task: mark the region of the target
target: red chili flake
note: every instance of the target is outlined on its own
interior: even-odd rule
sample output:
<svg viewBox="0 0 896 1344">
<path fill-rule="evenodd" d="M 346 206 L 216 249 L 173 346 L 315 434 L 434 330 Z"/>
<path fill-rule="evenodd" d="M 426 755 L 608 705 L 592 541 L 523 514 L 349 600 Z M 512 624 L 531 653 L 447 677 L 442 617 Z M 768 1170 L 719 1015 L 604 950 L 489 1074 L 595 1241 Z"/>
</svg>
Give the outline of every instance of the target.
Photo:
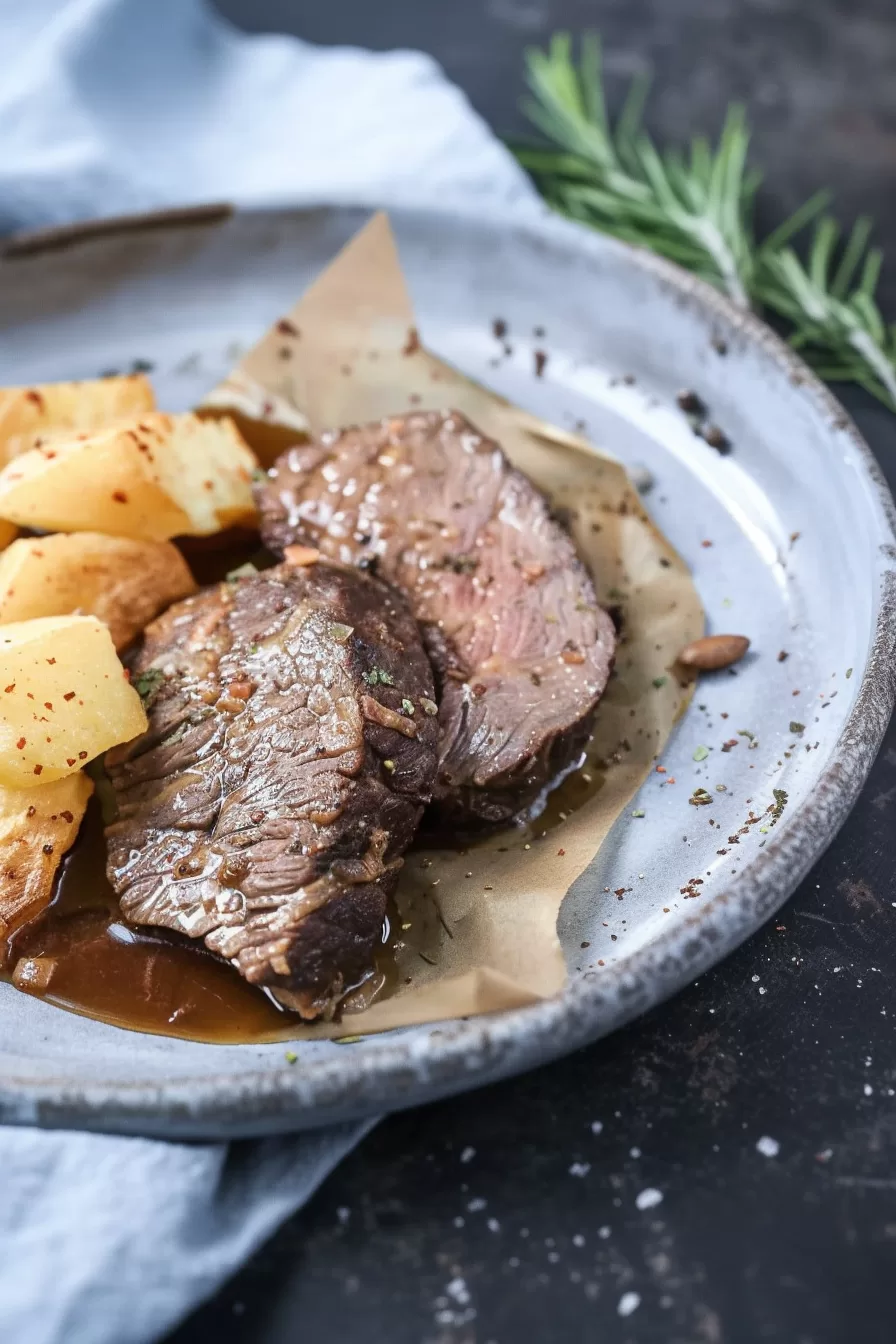
<svg viewBox="0 0 896 1344">
<path fill-rule="evenodd" d="M 6 694 L 12 693 L 15 689 L 15 683 L 12 683 L 4 688 Z"/>
<path fill-rule="evenodd" d="M 122 669 L 124 678 L 130 684 L 132 674 L 129 668 L 126 667 Z"/>
<path fill-rule="evenodd" d="M 67 764 L 69 767 L 73 766 L 76 762 L 75 763 L 75 758 L 67 758 Z"/>
<path fill-rule="evenodd" d="M 479 698 L 485 694 L 488 688 L 482 683 L 476 683 L 472 688 L 472 694 L 477 698 Z"/>
<path fill-rule="evenodd" d="M 796 689 L 792 691 L 792 696 L 796 697 L 800 695 L 800 689 Z"/>
<path fill-rule="evenodd" d="M 53 844 L 45 844 L 43 847 L 43 853 L 49 856 L 53 854 Z"/>
<path fill-rule="evenodd" d="M 44 702 L 44 707 L 51 711 L 53 711 L 53 706 L 52 702 Z"/>
<path fill-rule="evenodd" d="M 564 856 L 566 852 L 564 848 L 560 848 L 557 852 L 559 857 L 560 856 Z"/>
<path fill-rule="evenodd" d="M 665 782 L 668 784 L 673 785 L 676 783 L 676 779 L 673 777 L 668 777 Z"/>
<path fill-rule="evenodd" d="M 43 770 L 43 766 L 39 764 L 34 766 L 33 773 L 39 776 Z"/>
<path fill-rule="evenodd" d="M 34 700 L 34 695 L 31 693 L 26 693 L 26 698 L 28 698 L 32 700 Z"/>
<path fill-rule="evenodd" d="M 276 325 L 276 330 L 282 334 L 299 337 L 300 331 L 290 319 L 286 318 L 281 318 Z"/>
<path fill-rule="evenodd" d="M 667 771 L 665 766 L 660 765 L 656 765 L 655 770 L 658 773 L 665 774 Z"/>
<path fill-rule="evenodd" d="M 615 889 L 614 894 L 620 896 L 625 894 L 625 888 L 618 888 L 620 889 Z"/>
<path fill-rule="evenodd" d="M 63 697 L 65 701 L 71 701 L 75 697 L 76 693 L 72 691 L 73 692 L 65 693 Z"/>
<path fill-rule="evenodd" d="M 60 813 L 61 817 L 69 824 L 72 824 L 74 819 L 72 811 L 66 810 Z"/>
<path fill-rule="evenodd" d="M 113 492 L 111 497 L 114 501 L 123 504 L 125 504 L 129 501 L 126 492 L 118 490 Z"/>
<path fill-rule="evenodd" d="M 26 745 L 26 739 L 22 736 L 18 741 L 16 745 L 18 750 L 23 750 Z"/>
<path fill-rule="evenodd" d="M 777 661 L 781 663 L 785 662 L 789 656 L 788 652 L 782 649 L 777 656 Z"/>
<path fill-rule="evenodd" d="M 57 661 L 55 657 L 53 658 L 49 658 L 46 660 L 49 665 L 55 665 L 56 661 Z"/>
<path fill-rule="evenodd" d="M 604 960 L 600 959 L 599 958 L 597 964 L 600 966 L 604 966 L 605 964 Z"/>
<path fill-rule="evenodd" d="M 207 480 L 203 482 L 203 488 L 211 492 L 214 488 L 214 484 L 211 480 Z"/>
<path fill-rule="evenodd" d="M 713 546 L 713 542 L 710 540 L 702 540 L 701 543 L 701 547 L 706 548 L 710 548 Z"/>
<path fill-rule="evenodd" d="M 25 398 L 40 408 L 43 408 L 44 404 L 44 399 L 40 393 L 35 389 L 29 389 L 25 394 Z"/>
<path fill-rule="evenodd" d="M 414 325 L 408 328 L 407 340 L 401 354 L 405 356 L 412 356 L 420 350 L 421 346 L 418 330 Z"/>
<path fill-rule="evenodd" d="M 83 760 L 87 759 L 88 753 L 85 751 L 80 751 L 78 757 L 79 759 Z"/>
<path fill-rule="evenodd" d="M 243 680 L 231 682 L 227 688 L 227 694 L 234 698 L 246 701 L 250 698 L 255 688 L 254 683 Z"/>
</svg>

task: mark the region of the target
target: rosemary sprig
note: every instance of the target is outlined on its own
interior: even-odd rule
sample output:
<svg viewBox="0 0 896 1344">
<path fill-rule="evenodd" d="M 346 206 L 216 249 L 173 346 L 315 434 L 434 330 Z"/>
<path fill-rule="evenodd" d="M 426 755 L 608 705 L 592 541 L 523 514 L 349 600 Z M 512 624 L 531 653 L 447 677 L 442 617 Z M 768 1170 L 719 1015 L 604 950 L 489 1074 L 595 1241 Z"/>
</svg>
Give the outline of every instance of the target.
<svg viewBox="0 0 896 1344">
<path fill-rule="evenodd" d="M 516 154 L 549 204 L 569 217 L 667 257 L 719 287 L 739 306 L 771 309 L 788 327 L 790 341 L 827 380 L 856 381 L 896 411 L 896 326 L 887 327 L 873 298 L 882 260 L 879 250 L 869 249 L 870 221 L 859 220 L 836 257 L 840 229 L 826 211 L 830 194 L 819 191 L 763 241 L 756 238 L 754 203 L 762 173 L 748 164 L 750 133 L 743 107 L 731 105 L 715 147 L 704 136 L 693 137 L 686 153 L 676 148 L 658 149 L 641 123 L 650 80 L 636 76 L 615 124 L 611 123 L 604 94 L 600 41 L 596 34 L 584 35 L 577 64 L 569 34 L 555 34 L 547 51 L 531 48 L 526 57 L 530 95 L 523 107 L 545 142 L 513 146 Z M 791 244 L 810 225 L 815 225 L 805 263 Z"/>
</svg>

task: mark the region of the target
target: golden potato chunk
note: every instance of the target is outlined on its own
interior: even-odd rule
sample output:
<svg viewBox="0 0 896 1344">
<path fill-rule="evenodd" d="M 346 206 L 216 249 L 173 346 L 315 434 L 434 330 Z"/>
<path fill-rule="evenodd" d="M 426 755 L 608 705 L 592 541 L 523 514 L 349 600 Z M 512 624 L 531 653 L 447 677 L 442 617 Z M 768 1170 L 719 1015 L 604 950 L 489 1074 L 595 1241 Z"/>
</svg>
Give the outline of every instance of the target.
<svg viewBox="0 0 896 1344">
<path fill-rule="evenodd" d="M 116 654 L 108 628 L 95 617 L 71 615 L 38 619 L 0 626 L 0 785 L 12 788 L 32 788 L 72 774 L 109 747 L 132 739 L 147 729 L 147 718 L 142 704 Z"/>
<path fill-rule="evenodd" d="M 93 431 L 120 417 L 138 416 L 155 408 L 152 386 L 143 374 L 127 376 L 0 389 L 0 464 L 4 465 L 13 457 L 34 447 L 35 438 L 47 433 Z"/>
<path fill-rule="evenodd" d="M 75 613 L 92 614 L 108 626 L 117 651 L 127 646 L 154 617 L 175 601 L 196 591 L 196 585 L 181 552 L 169 542 L 149 542 L 85 532 L 19 539 L 0 555 L 0 624 Z"/>
<path fill-rule="evenodd" d="M 62 858 L 74 842 L 89 799 L 93 791 L 93 783 L 83 772 L 79 771 L 42 788 L 21 790 L 0 787 L 0 934 L 4 935 L 38 914 L 50 902 L 55 876 Z"/>
<path fill-rule="evenodd" d="M 203 420 L 192 414 L 172 415 L 153 412 L 129 422 L 120 421 L 94 433 L 65 438 L 54 436 L 48 442 L 14 459 L 0 473 L 0 519 L 49 531 L 90 531 L 145 540 L 166 540 L 176 535 L 209 535 L 231 526 L 253 522 L 256 517 L 250 482 L 257 461 L 230 419 Z"/>
</svg>

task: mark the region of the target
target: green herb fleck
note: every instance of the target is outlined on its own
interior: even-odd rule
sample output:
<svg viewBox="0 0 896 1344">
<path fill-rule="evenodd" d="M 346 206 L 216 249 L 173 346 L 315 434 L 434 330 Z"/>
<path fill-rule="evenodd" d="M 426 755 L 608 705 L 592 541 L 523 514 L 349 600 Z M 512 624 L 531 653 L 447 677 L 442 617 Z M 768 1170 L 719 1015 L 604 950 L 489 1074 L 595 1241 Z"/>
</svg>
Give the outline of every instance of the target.
<svg viewBox="0 0 896 1344">
<path fill-rule="evenodd" d="M 254 642 L 249 645 L 249 651 L 250 655 L 256 655 L 259 651 L 259 643 Z"/>
<path fill-rule="evenodd" d="M 789 726 L 791 734 L 802 735 L 805 730 L 805 725 L 792 719 Z"/>
<path fill-rule="evenodd" d="M 393 686 L 395 685 L 394 679 L 389 673 L 382 669 L 375 667 L 369 671 L 363 674 L 363 680 L 369 685 L 374 686 L 378 684 Z"/>
<path fill-rule="evenodd" d="M 850 679 L 852 675 L 853 671 L 852 666 L 846 670 L 845 675 L 846 679 Z"/>
<path fill-rule="evenodd" d="M 636 809 L 631 812 L 631 816 L 634 818 L 643 818 L 645 815 L 645 811 L 642 809 Z"/>
<path fill-rule="evenodd" d="M 390 774 L 394 772 L 396 768 L 394 760 L 390 759 L 383 759 L 383 768 Z"/>
<path fill-rule="evenodd" d="M 259 572 L 256 566 L 250 562 L 248 562 L 227 573 L 226 580 L 229 583 L 235 583 L 243 578 L 256 576 Z"/>
<path fill-rule="evenodd" d="M 297 1054 L 292 1051 L 285 1051 L 285 1057 L 286 1061 L 291 1065 L 295 1064 L 297 1062 L 298 1058 Z"/>
<path fill-rule="evenodd" d="M 709 805 L 712 801 L 711 794 L 704 788 L 697 788 L 688 800 L 690 804 L 696 806 Z"/>
<path fill-rule="evenodd" d="M 330 628 L 330 633 L 335 641 L 344 644 L 348 641 L 353 632 L 353 627 L 340 623 L 334 623 Z"/>
<path fill-rule="evenodd" d="M 252 481 L 256 483 L 266 483 L 268 480 L 268 474 L 262 467 L 255 467 L 252 472 Z"/>
<path fill-rule="evenodd" d="M 145 709 L 149 709 L 155 701 L 166 678 L 161 669 L 150 667 L 133 679 L 132 684 L 140 697 Z"/>
<path fill-rule="evenodd" d="M 657 689 L 661 688 L 668 682 L 668 677 L 664 675 L 653 678 L 652 686 Z"/>
<path fill-rule="evenodd" d="M 774 825 L 780 818 L 788 801 L 788 796 L 787 792 L 781 789 L 773 789 L 774 803 L 768 809 L 773 818 L 772 825 Z"/>
<path fill-rule="evenodd" d="M 700 762 L 706 759 L 709 755 L 709 749 L 703 745 L 699 745 L 693 753 L 693 760 L 696 762 Z"/>
<path fill-rule="evenodd" d="M 401 702 L 401 706 L 406 715 L 414 716 L 415 711 L 415 707 L 411 699 L 404 697 Z"/>
</svg>

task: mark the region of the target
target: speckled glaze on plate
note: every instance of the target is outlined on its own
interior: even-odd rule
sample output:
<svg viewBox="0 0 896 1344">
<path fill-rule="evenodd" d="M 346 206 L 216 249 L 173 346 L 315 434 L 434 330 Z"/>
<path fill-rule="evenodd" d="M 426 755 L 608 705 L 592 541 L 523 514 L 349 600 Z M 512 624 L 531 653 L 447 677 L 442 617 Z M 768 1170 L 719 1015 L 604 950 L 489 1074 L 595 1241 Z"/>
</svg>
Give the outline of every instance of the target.
<svg viewBox="0 0 896 1344">
<path fill-rule="evenodd" d="M 605 1034 L 680 988 L 735 947 L 779 907 L 836 833 L 868 772 L 893 706 L 896 621 L 893 504 L 873 459 L 842 407 L 767 328 L 691 277 L 656 258 L 550 217 L 522 224 L 402 210 L 391 214 L 425 338 L 435 351 L 523 406 L 563 426 L 582 422 L 593 441 L 655 478 L 647 502 L 661 528 L 693 568 L 712 630 L 749 634 L 754 649 L 735 672 L 705 680 L 663 757 L 667 774 L 651 776 L 611 837 L 566 898 L 559 925 L 570 974 L 564 993 L 532 1008 L 370 1037 L 355 1044 L 298 1043 L 295 1064 L 287 1064 L 282 1045 L 215 1046 L 135 1034 L 64 1012 L 0 984 L 0 1120 L 169 1136 L 231 1136 L 280 1132 L 414 1104 L 529 1068 Z M 367 212 L 348 209 L 239 213 L 213 208 L 65 230 L 13 244 L 0 264 L 0 365 L 4 384 L 80 377 L 149 360 L 162 406 L 186 408 L 214 383 L 357 229 Z M 696 390 L 733 447 L 724 457 L 695 435 L 674 400 L 682 387 Z M 775 788 L 788 794 L 779 822 L 740 830 L 747 815 L 773 804 Z M 507 323 L 509 355 L 492 332 L 497 317 Z M 688 805 L 697 787 L 711 791 L 711 807 Z M 542 376 L 535 377 L 535 350 L 548 355 Z"/>
</svg>

